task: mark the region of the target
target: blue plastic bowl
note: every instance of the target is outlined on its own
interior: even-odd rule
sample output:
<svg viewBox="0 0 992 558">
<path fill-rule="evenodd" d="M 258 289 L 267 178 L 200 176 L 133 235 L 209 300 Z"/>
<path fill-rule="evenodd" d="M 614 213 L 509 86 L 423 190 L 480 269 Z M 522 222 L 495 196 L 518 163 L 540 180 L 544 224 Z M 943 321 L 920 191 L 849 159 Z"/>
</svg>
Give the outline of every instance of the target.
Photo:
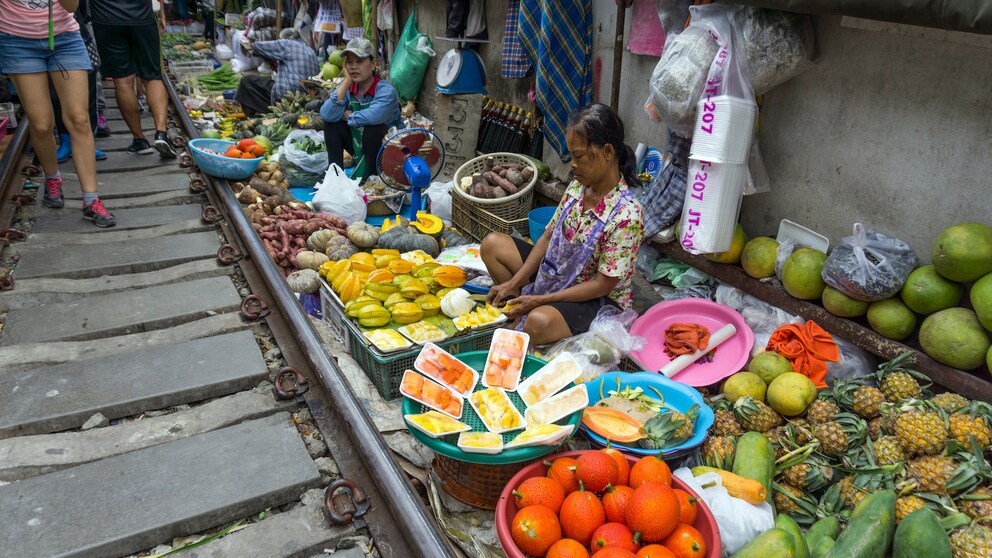
<svg viewBox="0 0 992 558">
<path fill-rule="evenodd" d="M 226 152 L 228 148 L 237 143 L 229 140 L 202 138 L 191 140 L 188 144 L 191 149 L 193 160 L 201 172 L 214 177 L 235 180 L 240 180 L 250 177 L 258 167 L 264 157 L 249 159 L 236 159 L 205 152 L 204 148 L 221 153 Z"/>
<path fill-rule="evenodd" d="M 535 244 L 543 234 L 546 228 L 554 214 L 557 208 L 556 206 L 548 206 L 534 209 L 530 211 L 528 215 L 529 233 L 531 241 Z"/>
</svg>

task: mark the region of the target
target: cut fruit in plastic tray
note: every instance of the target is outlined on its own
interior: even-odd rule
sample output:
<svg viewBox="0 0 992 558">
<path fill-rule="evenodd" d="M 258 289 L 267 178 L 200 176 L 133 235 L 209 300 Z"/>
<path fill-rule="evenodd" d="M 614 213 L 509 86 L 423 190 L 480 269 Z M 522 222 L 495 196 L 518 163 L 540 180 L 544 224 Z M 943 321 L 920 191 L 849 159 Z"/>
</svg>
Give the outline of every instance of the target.
<svg viewBox="0 0 992 558">
<path fill-rule="evenodd" d="M 483 385 L 487 387 L 497 387 L 512 391 L 516 390 L 519 381 L 529 342 L 529 334 L 508 329 L 498 329 L 494 333 L 483 374 Z"/>
<path fill-rule="evenodd" d="M 412 370 L 406 370 L 402 378 L 400 388 L 401 394 L 422 404 L 456 419 L 460 419 L 464 408 L 464 398 L 454 390 Z"/>
<path fill-rule="evenodd" d="M 506 449 L 540 445 L 556 445 L 572 433 L 575 427 L 572 425 L 567 425 L 545 424 L 546 425 L 531 425 L 523 432 L 519 434 L 511 441 L 504 445 Z"/>
<path fill-rule="evenodd" d="M 494 320 L 479 324 L 466 324 L 464 318 L 464 317 L 470 314 L 466 314 L 453 319 L 454 326 L 460 331 L 463 331 L 467 329 L 475 330 L 488 327 L 506 322 L 508 319 L 505 314 L 502 314 Z"/>
<path fill-rule="evenodd" d="M 792 241 L 802 246 L 806 246 L 827 253 L 829 246 L 829 239 L 825 236 L 788 219 L 782 219 L 780 223 L 776 239 L 779 243 L 783 243 L 787 241 Z"/>
<path fill-rule="evenodd" d="M 483 423 L 489 431 L 498 434 L 526 428 L 527 424 L 526 420 L 515 407 L 506 392 L 498 388 L 489 388 L 472 393 L 469 397 L 469 402 Z"/>
<path fill-rule="evenodd" d="M 413 345 L 409 340 L 398 333 L 397 331 L 388 329 L 379 329 L 365 332 L 364 335 L 377 349 L 384 353 L 388 353 L 407 349 Z"/>
<path fill-rule="evenodd" d="M 417 323 L 407 325 L 397 328 L 397 331 L 414 343 L 422 345 L 429 343 L 434 343 L 442 341 L 448 337 L 446 333 L 436 326 L 423 322 L 415 322 Z M 426 331 L 433 333 L 433 336 L 425 338 L 419 338 L 413 333 L 418 327 L 422 328 Z"/>
<path fill-rule="evenodd" d="M 405 422 L 411 427 L 419 431 L 432 438 L 437 438 L 458 433 L 462 433 L 471 430 L 471 426 L 439 412 L 432 410 L 424 413 L 412 415 L 404 415 Z M 424 424 L 433 424 L 439 427 L 437 431 L 427 428 Z"/>
<path fill-rule="evenodd" d="M 534 374 L 519 383 L 517 387 L 517 393 L 529 408 L 553 395 L 580 377 L 582 371 L 581 366 L 570 353 L 562 353 Z"/>
<path fill-rule="evenodd" d="M 490 454 L 497 454 L 502 452 L 504 447 L 502 437 L 500 434 L 489 432 L 462 432 L 459 436 L 457 443 L 458 448 L 465 452 L 471 453 Z"/>
<path fill-rule="evenodd" d="M 589 402 L 588 393 L 584 385 L 579 385 L 543 401 L 527 409 L 524 414 L 528 424 L 537 425 L 551 424 L 562 418 L 587 407 Z"/>
<path fill-rule="evenodd" d="M 479 373 L 443 349 L 432 343 L 427 343 L 418 355 L 414 363 L 414 368 L 420 372 L 466 396 L 470 395 L 478 383 Z"/>
</svg>

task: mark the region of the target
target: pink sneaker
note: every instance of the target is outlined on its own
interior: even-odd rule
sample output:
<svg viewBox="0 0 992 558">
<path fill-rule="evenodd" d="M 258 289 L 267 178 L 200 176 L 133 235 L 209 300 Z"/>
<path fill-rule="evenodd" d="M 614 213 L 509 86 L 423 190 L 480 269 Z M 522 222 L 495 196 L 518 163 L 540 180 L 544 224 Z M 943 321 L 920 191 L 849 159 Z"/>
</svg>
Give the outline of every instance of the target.
<svg viewBox="0 0 992 558">
<path fill-rule="evenodd" d="M 63 180 L 61 176 L 45 179 L 45 186 L 43 198 L 43 203 L 46 207 L 53 208 L 60 208 L 64 207 L 63 185 Z"/>
</svg>

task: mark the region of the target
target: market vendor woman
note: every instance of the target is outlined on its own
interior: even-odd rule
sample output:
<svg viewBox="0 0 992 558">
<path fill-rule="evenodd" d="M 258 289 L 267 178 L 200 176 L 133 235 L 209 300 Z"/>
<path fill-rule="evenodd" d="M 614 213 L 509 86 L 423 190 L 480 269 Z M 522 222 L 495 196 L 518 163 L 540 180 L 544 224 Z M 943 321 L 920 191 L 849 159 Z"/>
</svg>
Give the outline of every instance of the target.
<svg viewBox="0 0 992 558">
<path fill-rule="evenodd" d="M 337 90 L 322 106 L 320 113 L 325 122 L 324 133 L 329 163 L 335 163 L 343 167 L 344 150 L 356 158 L 356 176 L 364 179 L 375 172 L 377 156 L 389 127 L 402 127 L 398 97 L 394 88 L 375 74 L 376 52 L 370 41 L 364 38 L 356 38 L 349 41 L 344 51 L 344 78 Z"/>
<path fill-rule="evenodd" d="M 504 234 L 490 233 L 481 244 L 481 256 L 495 284 L 488 297 L 494 305 L 508 304 L 506 314 L 510 319 L 521 318 L 533 345 L 547 344 L 586 331 L 603 305 L 614 305 L 624 309 L 630 307 L 632 299 L 632 281 L 638 249 L 643 239 L 643 213 L 628 186 L 637 184 L 635 154 L 624 142 L 624 126 L 618 115 L 604 104 L 592 104 L 571 114 L 566 138 L 574 177 L 544 233 L 533 246 Z"/>
</svg>

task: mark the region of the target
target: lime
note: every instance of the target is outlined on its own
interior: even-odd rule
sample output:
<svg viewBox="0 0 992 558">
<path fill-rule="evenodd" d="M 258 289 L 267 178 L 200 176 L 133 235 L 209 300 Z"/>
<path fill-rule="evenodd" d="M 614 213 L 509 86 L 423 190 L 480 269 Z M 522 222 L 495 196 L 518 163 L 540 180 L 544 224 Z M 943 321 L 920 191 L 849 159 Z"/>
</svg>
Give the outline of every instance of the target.
<svg viewBox="0 0 992 558">
<path fill-rule="evenodd" d="M 748 367 L 749 371 L 757 375 L 767 384 L 771 383 L 777 376 L 787 373 L 795 371 L 790 361 L 778 353 L 773 351 L 766 351 L 754 357 L 751 361 Z"/>
<path fill-rule="evenodd" d="M 884 337 L 895 340 L 903 340 L 911 335 L 916 325 L 916 316 L 897 296 L 871 303 L 867 312 L 867 318 L 871 328 Z"/>
<path fill-rule="evenodd" d="M 763 401 L 765 396 L 766 388 L 765 382 L 757 375 L 753 373 L 745 371 L 741 371 L 730 376 L 724 383 L 722 388 L 722 392 L 730 402 L 734 402 L 739 398 L 745 396 L 749 396 L 759 401 Z"/>
</svg>

